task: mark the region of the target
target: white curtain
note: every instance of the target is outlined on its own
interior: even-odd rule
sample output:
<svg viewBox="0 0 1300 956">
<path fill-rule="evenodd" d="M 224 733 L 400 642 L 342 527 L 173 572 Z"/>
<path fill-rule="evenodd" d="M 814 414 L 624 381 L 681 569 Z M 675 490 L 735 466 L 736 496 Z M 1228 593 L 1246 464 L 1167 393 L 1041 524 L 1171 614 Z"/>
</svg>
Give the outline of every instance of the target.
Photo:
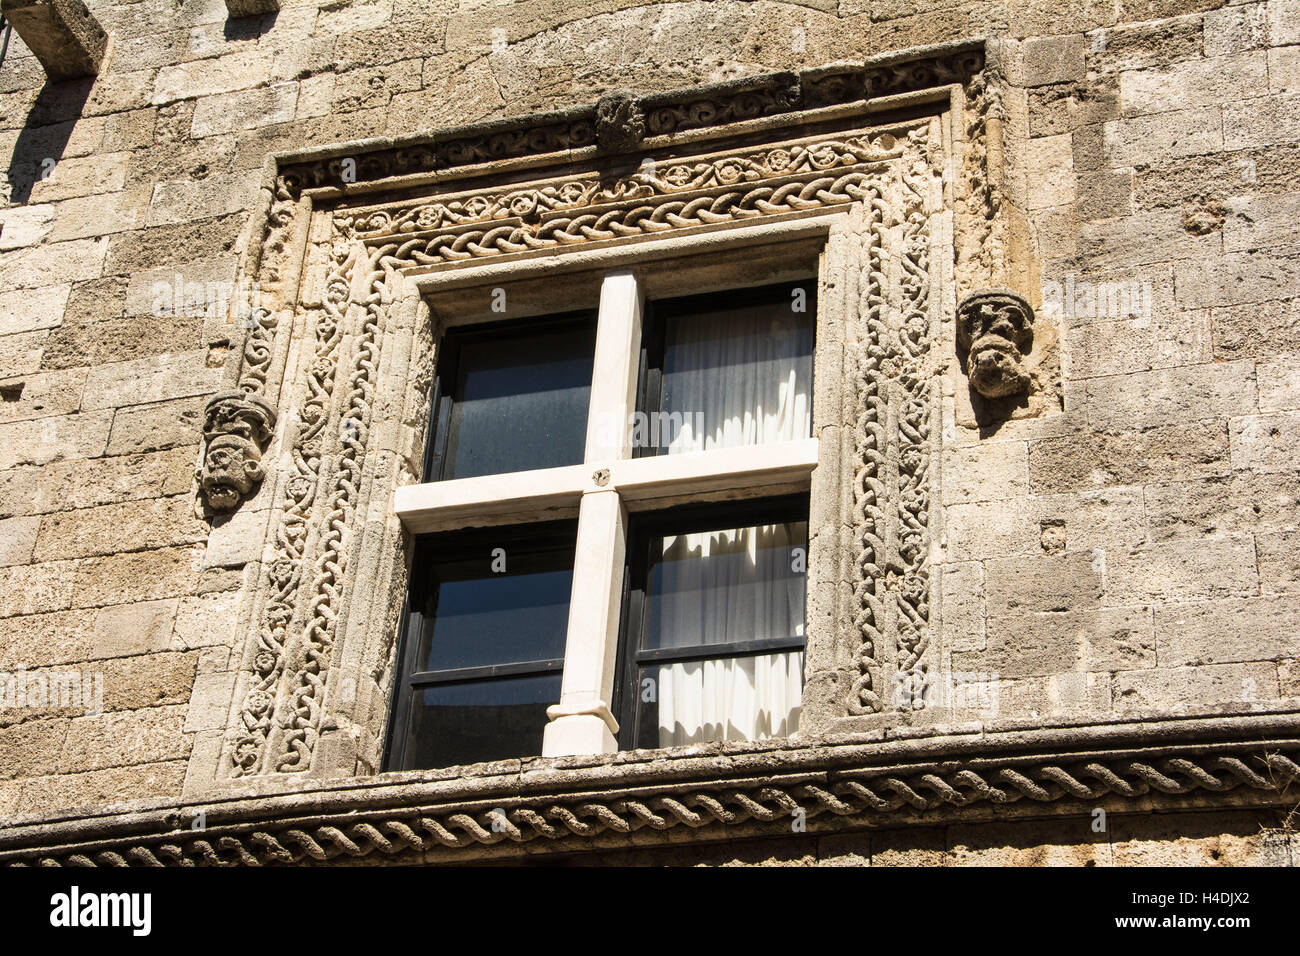
<svg viewBox="0 0 1300 956">
<path fill-rule="evenodd" d="M 697 315 L 672 323 L 666 348 L 663 409 L 670 421 L 665 426 L 669 454 L 802 439 L 811 434 L 811 328 L 806 316 L 781 305 Z M 680 415 L 680 430 L 672 431 L 676 415 Z"/>
<path fill-rule="evenodd" d="M 674 323 L 667 343 L 663 411 L 681 414 L 682 427 L 668 442 L 669 454 L 801 439 L 811 434 L 811 328 L 806 316 L 792 313 L 787 303 L 710 313 Z M 793 550 L 808 546 L 805 522 L 665 537 L 652 610 L 652 646 L 677 647 L 804 635 L 805 584 L 803 556 Z M 706 741 L 747 740 L 787 736 L 797 730 L 801 706 L 803 652 L 794 652 L 666 665 L 658 669 L 659 746 L 672 746 Z"/>
</svg>

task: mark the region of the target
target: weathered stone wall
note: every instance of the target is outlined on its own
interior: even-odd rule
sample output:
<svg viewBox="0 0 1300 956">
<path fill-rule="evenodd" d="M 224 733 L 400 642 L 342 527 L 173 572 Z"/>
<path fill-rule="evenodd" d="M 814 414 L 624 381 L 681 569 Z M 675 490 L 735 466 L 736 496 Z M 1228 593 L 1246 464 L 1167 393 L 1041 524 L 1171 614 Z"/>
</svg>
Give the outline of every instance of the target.
<svg viewBox="0 0 1300 956">
<path fill-rule="evenodd" d="M 182 793 L 195 735 L 224 727 L 242 641 L 235 614 L 263 528 L 197 517 L 193 482 L 204 400 L 219 389 L 237 337 L 224 321 L 159 311 L 158 283 L 231 283 L 250 232 L 267 154 L 590 103 L 614 86 L 648 92 L 988 35 L 1005 118 L 1005 230 L 989 253 L 1017 265 L 1004 279 L 1038 308 L 1038 335 L 1060 351 L 1055 404 L 991 424 L 977 413 L 954 363 L 943 419 L 935 599 L 940 681 L 996 673 L 1000 716 L 1053 721 L 1293 709 L 1300 692 L 1300 255 L 1300 3 L 1145 0 L 1098 3 L 694 2 L 283 1 L 278 15 L 229 20 L 222 0 L 91 1 L 111 44 L 98 79 L 52 84 L 15 34 L 0 66 L 0 158 L 10 166 L 0 213 L 0 668 L 102 673 L 103 714 L 35 707 L 0 710 L 0 818 Z M 1087 837 L 1043 836 L 1068 857 Z M 1097 862 L 1122 862 L 1114 834 Z"/>
</svg>

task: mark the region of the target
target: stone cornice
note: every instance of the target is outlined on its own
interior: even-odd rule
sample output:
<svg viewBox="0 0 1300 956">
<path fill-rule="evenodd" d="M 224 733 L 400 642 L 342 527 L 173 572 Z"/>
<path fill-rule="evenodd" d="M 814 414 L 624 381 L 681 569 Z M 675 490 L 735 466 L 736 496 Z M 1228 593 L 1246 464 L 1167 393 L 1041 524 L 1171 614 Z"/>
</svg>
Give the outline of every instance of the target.
<svg viewBox="0 0 1300 956">
<path fill-rule="evenodd" d="M 720 129 L 737 123 L 931 89 L 954 83 L 964 83 L 985 68 L 985 42 L 981 38 L 900 52 L 855 63 L 838 63 L 797 72 L 785 71 L 645 95 L 616 92 L 620 114 L 631 113 L 636 119 L 614 136 L 606 132 L 610 103 L 605 101 L 557 111 L 493 120 L 440 130 L 434 134 L 366 141 L 278 158 L 277 174 L 290 189 L 355 188 L 394 177 L 434 174 L 461 167 L 567 152 L 590 150 L 610 154 L 639 150 L 647 140 L 671 139 L 696 130 Z"/>
<path fill-rule="evenodd" d="M 371 859 L 375 862 L 456 862 L 515 852 L 538 840 L 550 850 L 574 851 L 685 840 L 789 835 L 791 819 L 802 811 L 810 833 L 969 819 L 1079 814 L 1101 805 L 1115 812 L 1239 805 L 1290 805 L 1300 799 L 1300 714 L 1269 714 L 1013 730 L 982 730 L 905 739 L 835 738 L 817 742 L 722 745 L 474 767 L 478 777 L 453 776 L 454 771 L 396 774 L 332 784 L 325 782 L 200 803 L 163 803 L 0 829 L 0 863 L 11 865 L 265 865 Z"/>
</svg>

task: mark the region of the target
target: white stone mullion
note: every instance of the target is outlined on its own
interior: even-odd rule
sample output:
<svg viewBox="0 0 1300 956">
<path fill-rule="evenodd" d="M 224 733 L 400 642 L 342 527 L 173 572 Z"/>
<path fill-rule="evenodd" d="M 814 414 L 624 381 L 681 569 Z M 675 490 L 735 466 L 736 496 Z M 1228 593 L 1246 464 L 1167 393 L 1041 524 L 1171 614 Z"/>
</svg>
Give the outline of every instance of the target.
<svg viewBox="0 0 1300 956">
<path fill-rule="evenodd" d="M 580 507 L 560 703 L 549 708 L 543 743 L 543 756 L 615 752 L 618 725 L 611 711 L 626 548 L 627 514 L 619 493 L 609 485 L 611 467 L 630 453 L 628 423 L 635 402 L 641 338 L 642 293 L 633 273 L 625 272 L 608 275 L 602 284 L 586 445 L 586 468 L 592 471 Z"/>
</svg>

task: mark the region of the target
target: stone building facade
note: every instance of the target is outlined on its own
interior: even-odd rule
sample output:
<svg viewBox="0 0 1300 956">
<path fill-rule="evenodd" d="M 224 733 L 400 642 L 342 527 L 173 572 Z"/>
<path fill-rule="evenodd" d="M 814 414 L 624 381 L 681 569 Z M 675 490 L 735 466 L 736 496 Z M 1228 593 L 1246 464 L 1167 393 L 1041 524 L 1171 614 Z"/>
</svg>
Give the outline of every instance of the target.
<svg viewBox="0 0 1300 956">
<path fill-rule="evenodd" d="M 505 862 L 884 864 L 1289 864 L 1300 861 L 1300 504 L 1300 2 L 1268 0 L 678 2 L 413 0 L 9 0 L 0 87 L 0 475 L 0 861 L 21 865 Z M 514 483 L 424 483 L 437 363 L 448 329 L 467 320 L 598 310 L 593 409 L 630 412 L 645 302 L 793 280 L 816 288 L 810 436 L 712 459 L 632 458 L 623 439 L 588 438 L 583 464 Z M 657 508 L 796 494 L 807 504 L 806 632 L 801 713 L 794 735 L 638 749 L 613 739 L 626 522 Z M 392 726 L 403 704 L 403 618 L 417 542 L 432 533 L 576 517 L 578 566 L 560 696 L 549 709 L 543 755 L 417 770 L 395 770 Z"/>
</svg>

